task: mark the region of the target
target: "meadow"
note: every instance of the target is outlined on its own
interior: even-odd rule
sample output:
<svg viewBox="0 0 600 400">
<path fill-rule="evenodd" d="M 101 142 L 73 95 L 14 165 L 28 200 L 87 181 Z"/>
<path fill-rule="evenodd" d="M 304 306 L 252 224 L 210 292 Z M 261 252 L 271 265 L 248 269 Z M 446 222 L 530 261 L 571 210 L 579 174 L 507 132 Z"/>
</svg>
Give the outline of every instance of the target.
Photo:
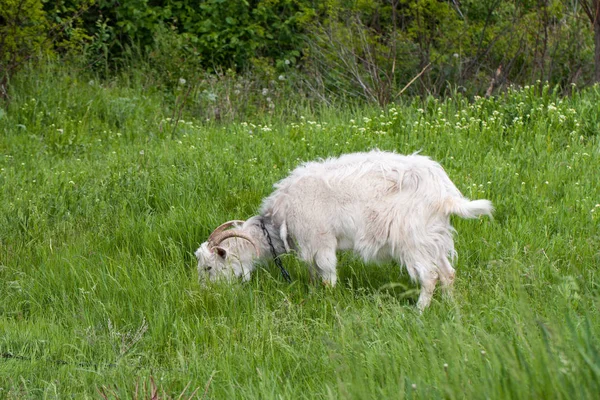
<svg viewBox="0 0 600 400">
<path fill-rule="evenodd" d="M 22 72 L 14 81 L 11 102 L 0 109 L 0 398 L 150 398 L 155 385 L 161 398 L 269 399 L 474 398 L 596 398 L 600 390 L 600 226 L 600 86 L 579 90 L 564 98 L 542 84 L 511 90 L 492 98 L 411 99 L 383 108 L 345 104 L 318 106 L 288 101 L 241 119 L 223 120 L 197 118 L 187 109 L 179 115 L 160 93 L 133 79 L 91 80 L 83 73 L 50 66 Z M 437 290 L 431 306 L 420 316 L 415 307 L 418 289 L 397 265 L 365 265 L 350 254 L 340 254 L 338 286 L 333 289 L 310 283 L 305 267 L 290 255 L 282 258 L 294 281 L 286 284 L 273 262 L 259 269 L 249 283 L 199 285 L 193 251 L 221 221 L 252 217 L 274 183 L 301 162 L 370 148 L 427 155 L 440 162 L 466 197 L 491 199 L 496 208 L 494 219 L 454 220 L 458 256 L 454 298 L 445 300 Z"/>
</svg>

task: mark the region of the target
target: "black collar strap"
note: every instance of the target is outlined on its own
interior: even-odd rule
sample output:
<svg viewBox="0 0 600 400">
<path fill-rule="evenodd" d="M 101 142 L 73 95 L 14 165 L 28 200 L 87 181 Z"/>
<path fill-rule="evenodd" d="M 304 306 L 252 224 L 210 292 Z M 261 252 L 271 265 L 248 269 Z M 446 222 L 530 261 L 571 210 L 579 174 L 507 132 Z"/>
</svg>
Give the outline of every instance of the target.
<svg viewBox="0 0 600 400">
<path fill-rule="evenodd" d="M 276 252 L 270 235 L 264 224 L 264 221 L 261 217 L 260 222 L 261 228 L 266 237 L 275 263 L 279 268 L 283 276 L 288 283 L 293 282 L 288 272 L 284 267 L 279 257 Z"/>
</svg>

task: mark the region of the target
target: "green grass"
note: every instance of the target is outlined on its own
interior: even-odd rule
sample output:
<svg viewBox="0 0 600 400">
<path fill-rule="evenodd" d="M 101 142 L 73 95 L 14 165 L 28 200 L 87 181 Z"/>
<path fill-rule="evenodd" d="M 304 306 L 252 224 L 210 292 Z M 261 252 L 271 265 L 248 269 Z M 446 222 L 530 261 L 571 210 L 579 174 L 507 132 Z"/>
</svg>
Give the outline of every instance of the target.
<svg viewBox="0 0 600 400">
<path fill-rule="evenodd" d="M 187 111 L 173 131 L 172 110 L 159 93 L 132 82 L 93 84 L 80 75 L 57 67 L 23 73 L 13 84 L 13 101 L 0 112 L 0 357 L 0 397 L 98 398 L 102 392 L 120 398 L 134 398 L 136 385 L 148 396 L 151 376 L 163 394 L 176 398 L 183 392 L 207 398 L 569 398 L 595 398 L 600 390 L 600 281 L 598 276 L 600 232 L 600 88 L 596 87 L 565 98 L 531 88 L 512 91 L 497 99 L 417 100 L 383 110 L 355 107 L 285 109 L 253 116 L 253 120 L 228 122 L 198 121 Z M 444 300 L 438 291 L 430 308 L 420 316 L 414 306 L 418 293 L 404 272 L 394 265 L 366 266 L 349 254 L 340 255 L 338 287 L 331 289 L 309 284 L 306 268 L 290 255 L 283 259 L 295 282 L 286 285 L 274 264 L 258 270 L 248 284 L 199 286 L 193 252 L 219 222 L 252 216 L 275 182 L 301 161 L 376 148 L 404 153 L 421 152 L 439 161 L 466 197 L 491 199 L 496 207 L 495 220 L 454 220 L 458 257 L 454 300 Z"/>
</svg>

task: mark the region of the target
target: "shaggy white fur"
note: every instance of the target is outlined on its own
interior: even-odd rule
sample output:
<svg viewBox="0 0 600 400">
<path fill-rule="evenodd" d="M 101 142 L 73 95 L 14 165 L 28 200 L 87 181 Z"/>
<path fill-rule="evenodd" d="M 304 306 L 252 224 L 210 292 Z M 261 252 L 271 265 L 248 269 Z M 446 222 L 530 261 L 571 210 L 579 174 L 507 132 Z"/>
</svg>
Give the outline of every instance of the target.
<svg viewBox="0 0 600 400">
<path fill-rule="evenodd" d="M 452 287 L 455 271 L 450 262 L 456 254 L 452 237 L 454 230 L 450 224 L 449 215 L 455 214 L 465 218 L 475 218 L 483 214 L 491 216 L 493 208 L 489 200 L 471 200 L 464 198 L 440 165 L 427 157 L 416 154 L 405 156 L 379 150 L 366 153 L 354 153 L 318 162 L 308 162 L 297 168 L 287 177 L 275 185 L 275 191 L 264 200 L 259 215 L 248 219 L 239 229 L 254 239 L 259 256 L 250 242 L 239 238 L 229 238 L 220 243 L 218 253 L 206 243 L 202 244 L 196 253 L 200 278 L 207 275 L 210 279 L 238 276 L 248 280 L 257 260 L 271 257 L 270 247 L 260 226 L 261 221 L 265 224 L 278 253 L 294 251 L 328 284 L 334 286 L 336 282 L 336 250 L 352 250 L 363 258 L 366 263 L 392 259 L 405 266 L 411 278 L 421 284 L 421 291 L 417 306 L 421 311 L 428 306 L 438 279 L 446 289 Z"/>
</svg>

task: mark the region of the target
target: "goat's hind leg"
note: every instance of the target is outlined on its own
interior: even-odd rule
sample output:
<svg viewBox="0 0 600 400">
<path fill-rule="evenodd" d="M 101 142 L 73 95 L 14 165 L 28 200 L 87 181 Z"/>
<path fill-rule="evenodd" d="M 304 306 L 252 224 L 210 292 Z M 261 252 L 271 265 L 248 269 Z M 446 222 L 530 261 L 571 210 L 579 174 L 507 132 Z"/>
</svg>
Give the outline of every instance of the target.
<svg viewBox="0 0 600 400">
<path fill-rule="evenodd" d="M 429 306 L 439 277 L 438 270 L 433 262 L 413 262 L 407 263 L 407 269 L 410 275 L 413 280 L 418 280 L 421 288 L 420 295 L 417 303 L 417 307 L 421 313 Z"/>
<path fill-rule="evenodd" d="M 438 262 L 439 275 L 445 297 L 452 298 L 453 286 L 454 281 L 455 277 L 455 270 L 446 256 L 441 256 Z"/>
</svg>

